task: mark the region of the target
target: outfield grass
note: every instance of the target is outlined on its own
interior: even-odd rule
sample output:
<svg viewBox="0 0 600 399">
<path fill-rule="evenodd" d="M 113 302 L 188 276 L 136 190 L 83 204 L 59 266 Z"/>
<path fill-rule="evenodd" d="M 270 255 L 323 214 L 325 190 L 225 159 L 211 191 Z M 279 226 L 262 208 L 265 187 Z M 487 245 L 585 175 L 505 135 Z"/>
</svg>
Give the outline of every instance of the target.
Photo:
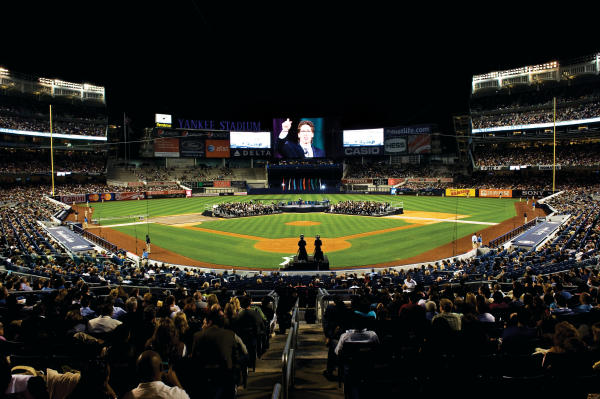
<svg viewBox="0 0 600 399">
<path fill-rule="evenodd" d="M 102 220 L 100 224 L 108 225 L 140 221 L 139 216 L 152 217 L 193 213 L 200 213 L 216 204 L 226 202 L 246 202 L 250 200 L 273 201 L 294 201 L 298 199 L 299 194 L 290 194 L 288 195 L 261 195 L 230 197 L 203 197 L 143 200 L 125 201 L 110 201 L 103 203 L 94 203 L 90 204 L 94 209 L 94 219 L 112 219 L 110 220 Z M 405 209 L 409 210 L 439 212 L 455 214 L 466 214 L 471 216 L 464 220 L 471 220 L 493 222 L 500 222 L 514 216 L 515 212 L 512 203 L 519 199 L 508 199 L 449 197 L 427 197 L 376 195 L 333 194 L 327 195 L 306 194 L 302 195 L 302 199 L 307 201 L 328 199 L 333 203 L 346 200 L 357 201 L 363 200 L 389 202 L 403 202 Z"/>
<path fill-rule="evenodd" d="M 413 223 L 408 220 L 314 213 L 304 214 L 283 214 L 205 222 L 197 226 L 214 232 L 198 231 L 151 223 L 117 227 L 113 228 L 142 240 L 147 232 L 151 234 L 153 244 L 204 262 L 241 267 L 278 267 L 291 253 L 276 253 L 257 250 L 254 246 L 259 238 L 272 239 L 297 236 L 305 233 L 311 247 L 313 235 L 320 234 L 323 240 L 323 250 L 328 255 L 332 267 L 347 267 L 397 261 L 411 257 L 471 234 L 486 227 L 482 225 L 468 224 L 438 223 L 350 239 L 350 248 L 331 253 L 327 253 L 327 239 L 404 226 Z M 330 201 L 360 200 L 404 202 L 404 210 L 470 215 L 462 220 L 498 223 L 515 216 L 514 199 L 454 198 L 432 197 L 394 197 L 382 195 L 326 195 Z M 238 197 L 210 197 L 113 202 L 93 204 L 95 209 L 94 218 L 115 218 L 103 224 L 111 224 L 139 221 L 127 215 L 148 215 L 152 217 L 202 212 L 216 203 L 235 201 L 264 200 L 285 201 L 298 199 L 298 194 Z M 313 226 L 292 226 L 285 224 L 295 221 L 313 221 L 321 224 Z M 228 232 L 257 237 L 257 239 L 247 239 L 223 235 L 216 232 Z M 303 200 L 319 200 L 324 197 L 320 195 L 302 195 Z"/>
<path fill-rule="evenodd" d="M 218 231 L 232 232 L 242 234 L 270 238 L 298 237 L 301 233 L 308 237 L 313 237 L 318 234 L 324 237 L 333 238 L 346 236 L 360 233 L 385 229 L 407 225 L 408 223 L 402 220 L 373 217 L 359 217 L 355 216 L 320 213 L 305 213 L 299 214 L 286 213 L 282 214 L 224 220 L 220 221 L 204 222 L 197 226 Z M 306 226 L 292 225 L 286 224 L 294 222 L 312 222 L 320 224 Z"/>
</svg>

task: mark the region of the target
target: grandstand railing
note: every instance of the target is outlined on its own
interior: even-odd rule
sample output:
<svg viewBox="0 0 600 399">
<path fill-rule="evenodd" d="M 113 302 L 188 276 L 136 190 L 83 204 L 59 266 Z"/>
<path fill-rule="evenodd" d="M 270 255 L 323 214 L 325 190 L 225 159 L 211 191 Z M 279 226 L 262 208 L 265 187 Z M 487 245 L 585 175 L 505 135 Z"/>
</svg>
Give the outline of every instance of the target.
<svg viewBox="0 0 600 399">
<path fill-rule="evenodd" d="M 329 294 L 327 290 L 320 288 L 319 287 L 318 293 L 316 299 L 316 318 L 318 323 L 322 323 L 323 318 L 325 310 L 326 310 L 325 301 L 325 297 L 329 296 Z"/>
<path fill-rule="evenodd" d="M 282 372 L 281 395 L 282 399 L 288 399 L 289 395 L 289 389 L 294 385 L 296 364 L 297 339 L 299 326 L 298 315 L 299 314 L 298 309 L 299 302 L 297 300 L 292 313 L 291 326 L 286 341 L 282 355 Z M 274 394 L 277 387 L 276 385 L 274 388 Z"/>
<path fill-rule="evenodd" d="M 74 232 L 79 234 L 96 244 L 105 249 L 113 253 L 116 253 L 118 249 L 117 245 L 113 244 L 106 240 L 94 234 L 89 232 L 78 226 L 74 225 L 72 227 Z"/>
<path fill-rule="evenodd" d="M 510 231 L 490 241 L 488 245 L 491 248 L 496 248 L 527 230 L 535 226 L 540 218 L 535 218 L 529 222 Z"/>
</svg>

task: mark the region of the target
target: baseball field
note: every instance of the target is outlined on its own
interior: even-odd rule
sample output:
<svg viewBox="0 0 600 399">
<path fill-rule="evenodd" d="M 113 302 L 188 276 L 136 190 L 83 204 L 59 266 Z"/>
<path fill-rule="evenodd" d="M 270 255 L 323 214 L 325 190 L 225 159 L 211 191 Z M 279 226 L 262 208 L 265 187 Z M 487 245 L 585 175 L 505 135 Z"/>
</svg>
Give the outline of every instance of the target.
<svg viewBox="0 0 600 399">
<path fill-rule="evenodd" d="M 471 249 L 470 237 L 475 232 L 482 234 L 485 243 L 523 223 L 522 213 L 534 214 L 529 205 L 516 199 L 507 199 L 448 197 L 408 197 L 381 195 L 302 195 L 303 200 L 321 200 L 325 197 L 333 203 L 346 200 L 390 202 L 394 205 L 403 204 L 405 214 L 386 217 L 353 216 L 322 213 L 290 213 L 229 219 L 222 219 L 202 216 L 202 212 L 217 203 L 236 201 L 261 201 L 265 202 L 298 200 L 299 194 L 227 197 L 209 197 L 120 201 L 90 204 L 96 225 L 90 226 L 89 230 L 130 251 L 142 255 L 146 233 L 151 237 L 152 247 L 151 258 L 171 263 L 212 267 L 274 269 L 281 267 L 296 253 L 299 234 L 305 234 L 308 254 L 312 253 L 314 236 L 319 234 L 323 242 L 322 250 L 329 258 L 331 268 L 344 268 L 399 265 L 434 260 L 463 253 Z"/>
</svg>

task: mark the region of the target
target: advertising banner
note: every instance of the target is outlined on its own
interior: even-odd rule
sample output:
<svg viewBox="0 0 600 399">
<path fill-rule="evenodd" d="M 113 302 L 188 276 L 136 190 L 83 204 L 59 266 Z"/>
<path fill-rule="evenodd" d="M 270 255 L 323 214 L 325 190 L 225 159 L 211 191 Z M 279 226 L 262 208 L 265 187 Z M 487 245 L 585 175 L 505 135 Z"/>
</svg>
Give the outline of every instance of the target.
<svg viewBox="0 0 600 399">
<path fill-rule="evenodd" d="M 388 185 L 389 185 L 393 186 L 401 183 L 405 181 L 405 179 L 401 178 L 391 178 L 389 179 L 388 180 Z"/>
<path fill-rule="evenodd" d="M 66 204 L 79 203 L 87 202 L 86 201 L 86 195 L 84 194 L 78 194 L 74 195 L 64 195 L 60 196 L 60 201 Z"/>
<path fill-rule="evenodd" d="M 213 182 L 213 187 L 222 187 L 220 188 L 227 187 L 231 187 L 231 181 L 222 181 L 216 180 L 214 181 Z"/>
<path fill-rule="evenodd" d="M 154 142 L 154 157 L 180 157 L 179 148 L 179 138 L 157 138 Z"/>
<path fill-rule="evenodd" d="M 511 198 L 512 196 L 512 190 L 508 189 L 479 189 L 479 197 L 488 197 L 497 198 L 501 197 L 506 198 Z"/>
<path fill-rule="evenodd" d="M 88 241 L 78 234 L 75 233 L 68 228 L 68 227 L 62 226 L 58 227 L 48 228 L 48 231 L 52 237 L 66 247 L 71 251 L 75 252 L 79 252 L 90 251 L 94 249 L 94 245 Z"/>
<path fill-rule="evenodd" d="M 412 126 L 399 126 L 391 128 L 385 128 L 385 134 L 386 138 L 389 137 L 397 137 L 409 135 L 427 134 L 431 134 L 434 129 L 434 125 L 414 125 Z"/>
<path fill-rule="evenodd" d="M 246 181 L 231 181 L 231 186 L 234 187 L 241 188 L 245 188 L 246 186 Z"/>
<path fill-rule="evenodd" d="M 444 183 L 448 183 L 453 182 L 453 178 L 409 178 L 408 177 L 407 182 L 412 183 L 421 183 L 425 182 L 430 183 L 435 183 L 439 182 Z"/>
<path fill-rule="evenodd" d="M 239 158 L 250 157 L 259 157 L 270 158 L 272 157 L 272 153 L 271 149 L 231 149 L 231 157 Z"/>
<path fill-rule="evenodd" d="M 142 182 L 128 182 L 127 185 L 129 187 L 140 187 L 144 186 L 144 183 Z"/>
<path fill-rule="evenodd" d="M 369 179 L 365 178 L 363 179 L 343 179 L 342 182 L 344 184 L 371 184 L 373 179 Z"/>
<path fill-rule="evenodd" d="M 186 194 L 186 198 L 192 197 L 192 190 L 185 190 Z"/>
<path fill-rule="evenodd" d="M 553 165 L 540 165 L 538 166 L 539 170 L 553 170 Z M 561 165 L 556 165 L 556 170 L 561 170 Z"/>
<path fill-rule="evenodd" d="M 446 189 L 445 192 L 446 192 L 446 196 L 453 197 L 475 197 L 475 189 Z"/>
<path fill-rule="evenodd" d="M 409 136 L 408 141 L 408 150 L 409 154 L 427 154 L 431 152 L 431 135 L 427 134 L 421 134 L 417 135 Z"/>
<path fill-rule="evenodd" d="M 362 147 L 344 147 L 344 156 L 375 156 L 384 154 L 384 146 L 364 146 Z"/>
<path fill-rule="evenodd" d="M 195 137 L 183 137 L 179 140 L 180 142 L 180 157 L 186 157 L 205 158 L 205 143 L 204 139 Z"/>
<path fill-rule="evenodd" d="M 388 138 L 386 137 L 384 145 L 385 149 L 385 155 L 398 155 L 407 153 L 407 141 L 406 137 L 394 137 Z"/>
<path fill-rule="evenodd" d="M 377 179 L 373 179 L 373 184 L 376 185 L 387 185 L 388 183 L 388 179 L 386 178 L 375 178 Z"/>
<path fill-rule="evenodd" d="M 144 199 L 146 195 L 142 192 L 122 192 L 120 193 L 115 193 L 115 200 L 119 201 L 120 200 L 133 200 Z"/>
<path fill-rule="evenodd" d="M 206 158 L 230 158 L 230 153 L 229 140 L 211 140 L 207 139 L 205 143 Z"/>
<path fill-rule="evenodd" d="M 508 167 L 506 166 L 481 166 L 480 169 L 482 171 L 499 171 L 504 169 L 508 169 Z"/>
<path fill-rule="evenodd" d="M 91 194 L 87 194 L 87 201 L 92 202 L 99 202 L 110 201 L 115 200 L 115 193 L 103 193 L 99 194 L 93 193 Z"/>
<path fill-rule="evenodd" d="M 551 191 L 543 190 L 527 189 L 525 190 L 513 190 L 513 195 L 514 197 L 518 197 L 543 198 L 551 195 L 554 193 Z"/>
<path fill-rule="evenodd" d="M 185 194 L 186 192 L 186 190 L 166 190 L 162 191 L 149 191 L 145 193 L 149 196 L 167 195 L 178 194 Z"/>
</svg>

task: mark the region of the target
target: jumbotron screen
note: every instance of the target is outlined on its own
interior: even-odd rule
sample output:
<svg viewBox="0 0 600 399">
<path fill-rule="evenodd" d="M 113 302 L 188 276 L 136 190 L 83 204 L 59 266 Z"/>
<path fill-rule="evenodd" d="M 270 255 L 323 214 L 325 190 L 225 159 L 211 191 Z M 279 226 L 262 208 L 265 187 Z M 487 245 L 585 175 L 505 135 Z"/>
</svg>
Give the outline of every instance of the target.
<svg viewBox="0 0 600 399">
<path fill-rule="evenodd" d="M 271 148 L 271 132 L 235 132 L 231 131 L 230 134 L 230 149 L 267 149 Z"/>
<path fill-rule="evenodd" d="M 275 158 L 292 159 L 323 158 L 327 156 L 325 134 L 325 118 L 301 118 L 297 119 L 283 118 L 277 118 L 273 120 L 273 132 L 274 152 Z"/>
<path fill-rule="evenodd" d="M 384 146 L 384 131 L 383 127 L 378 129 L 371 129 L 349 130 L 343 130 L 343 146 L 346 147 Z"/>
</svg>

